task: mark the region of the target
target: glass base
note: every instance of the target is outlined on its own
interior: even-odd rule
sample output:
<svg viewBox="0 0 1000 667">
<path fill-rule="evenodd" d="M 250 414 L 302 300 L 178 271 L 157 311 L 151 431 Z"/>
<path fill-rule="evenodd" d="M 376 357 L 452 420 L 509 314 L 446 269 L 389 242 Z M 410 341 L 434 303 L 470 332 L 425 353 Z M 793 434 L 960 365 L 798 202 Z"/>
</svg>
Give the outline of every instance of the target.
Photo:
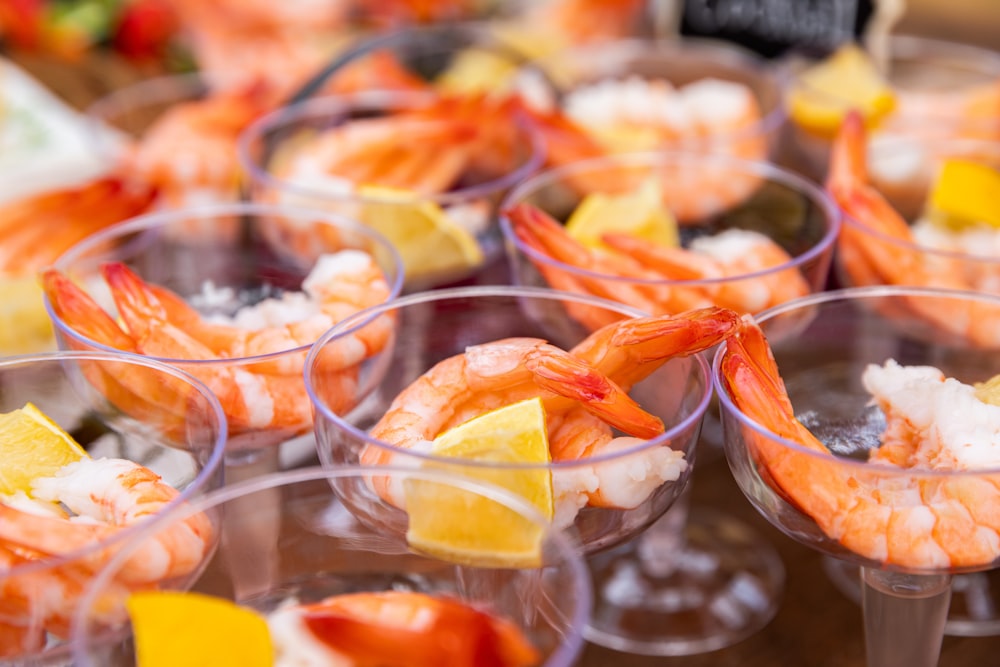
<svg viewBox="0 0 1000 667">
<path fill-rule="evenodd" d="M 645 655 L 676 656 L 700 654 L 733 645 L 763 628 L 777 612 L 784 585 L 784 566 L 773 547 L 742 522 L 719 512 L 700 508 L 691 508 L 681 537 L 666 535 L 655 526 L 622 547 L 594 556 L 589 560 L 595 591 L 595 609 L 585 635 L 590 642 L 615 650 Z"/>
<path fill-rule="evenodd" d="M 952 578 L 951 601 L 944 634 L 951 636 L 980 637 L 1000 635 L 1000 570 L 986 572 L 957 575 Z M 861 600 L 861 585 L 858 566 L 846 561 L 824 556 L 823 561 L 824 570 L 835 585 L 845 596 L 859 604 Z"/>
</svg>

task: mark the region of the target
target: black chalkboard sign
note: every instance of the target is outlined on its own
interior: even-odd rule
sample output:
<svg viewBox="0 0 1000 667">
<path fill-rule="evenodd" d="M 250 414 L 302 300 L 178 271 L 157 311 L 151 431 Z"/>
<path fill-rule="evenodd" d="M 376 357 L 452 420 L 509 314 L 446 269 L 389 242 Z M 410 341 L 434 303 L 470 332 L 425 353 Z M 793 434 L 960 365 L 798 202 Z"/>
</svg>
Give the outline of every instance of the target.
<svg viewBox="0 0 1000 667">
<path fill-rule="evenodd" d="M 677 0 L 683 3 L 679 29 L 682 35 L 716 38 L 734 42 L 766 57 L 777 57 L 791 50 L 815 57 L 821 57 L 831 52 L 838 46 L 861 36 L 873 14 L 876 0 Z"/>
</svg>

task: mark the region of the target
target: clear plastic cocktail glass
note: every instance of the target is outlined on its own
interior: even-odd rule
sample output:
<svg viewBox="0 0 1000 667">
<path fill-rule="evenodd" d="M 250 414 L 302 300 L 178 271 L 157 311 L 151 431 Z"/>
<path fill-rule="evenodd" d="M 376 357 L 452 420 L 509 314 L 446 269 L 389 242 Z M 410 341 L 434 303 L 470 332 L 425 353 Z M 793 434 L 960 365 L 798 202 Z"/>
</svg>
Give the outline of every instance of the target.
<svg viewBox="0 0 1000 667">
<path fill-rule="evenodd" d="M 591 591 L 580 547 L 567 535 L 553 529 L 530 504 L 498 486 L 439 471 L 346 465 L 326 468 L 306 468 L 267 475 L 228 486 L 159 521 L 139 537 L 148 540 L 198 512 L 207 516 L 222 535 L 216 551 L 187 589 L 234 602 L 266 615 L 292 604 L 314 604 L 331 596 L 349 594 L 371 602 L 370 614 L 361 615 L 360 637 L 379 649 L 381 660 L 433 655 L 419 650 L 427 647 L 421 632 L 438 625 L 438 608 L 424 600 L 412 606 L 386 604 L 383 615 L 378 613 L 378 594 L 420 593 L 456 601 L 503 619 L 532 645 L 539 667 L 566 667 L 574 663 L 583 646 L 582 629 L 590 609 Z M 374 476 L 391 478 L 427 501 L 446 498 L 486 512 L 508 530 L 523 536 L 533 560 L 509 560 L 510 553 L 494 550 L 485 542 L 469 542 L 483 550 L 460 559 L 422 551 L 409 543 L 408 530 L 433 505 L 413 506 L 408 513 L 386 503 L 368 487 Z M 113 586 L 127 552 L 110 563 L 91 587 L 74 624 L 74 659 L 78 665 L 136 665 L 136 648 L 125 606 L 128 597 Z M 293 660 L 296 649 L 340 665 L 335 656 L 325 655 L 324 636 L 336 647 L 336 635 L 313 634 L 305 627 L 286 623 L 272 622 L 269 634 L 285 660 Z M 463 616 L 453 613 L 443 639 L 431 633 L 445 647 L 475 642 L 483 627 L 462 625 Z M 239 638 L 218 637 L 224 647 Z M 438 664 L 482 664 L 473 660 Z M 481 659 L 499 659 L 496 654 L 479 654 Z M 482 649 L 491 648 L 488 641 L 477 644 Z M 449 653 L 441 653 L 437 660 L 448 660 Z"/>
<path fill-rule="evenodd" d="M 819 188 L 796 175 L 766 163 L 745 161 L 726 155 L 666 152 L 622 155 L 576 163 L 542 172 L 518 186 L 505 201 L 501 223 L 515 280 L 522 285 L 547 286 L 614 299 L 654 314 L 682 311 L 712 303 L 749 314 L 824 287 L 840 220 L 834 205 Z M 769 543 L 725 514 L 694 508 L 689 517 L 683 501 L 663 520 L 601 565 L 607 581 L 597 590 L 608 593 L 598 606 L 593 625 L 608 624 L 593 641 L 632 652 L 673 655 L 700 653 L 737 642 L 764 626 L 776 612 L 783 583 L 783 566 Z M 648 219 L 665 214 L 678 222 L 680 248 L 667 248 L 668 258 L 636 261 L 642 253 L 652 254 L 658 244 L 649 238 L 611 255 L 574 242 L 562 226 L 578 214 L 595 218 L 602 205 L 608 217 L 614 209 L 600 201 L 612 201 L 623 218 Z M 704 422 L 702 457 L 721 450 L 721 424 L 713 407 Z M 619 606 L 663 621 L 621 630 L 615 626 Z M 611 593 L 622 589 L 619 572 L 629 572 L 638 595 L 612 600 Z M 654 557 L 662 543 L 679 545 L 668 551 L 677 558 Z M 724 604 L 718 601 L 736 597 L 733 591 L 750 591 L 746 597 Z M 532 209 L 555 221 L 545 225 Z M 668 597 L 679 602 L 671 606 L 657 602 Z"/>
<path fill-rule="evenodd" d="M 890 359 L 905 367 L 934 367 L 946 377 L 970 384 L 987 380 L 998 373 L 996 329 L 987 323 L 1000 312 L 1000 298 L 962 291 L 885 286 L 839 290 L 809 296 L 761 313 L 756 319 L 769 343 L 780 380 L 775 384 L 763 348 L 751 342 L 739 348 L 732 338 L 717 354 L 712 373 L 721 402 L 727 459 L 737 482 L 754 507 L 783 533 L 812 549 L 860 567 L 867 661 L 870 667 L 937 664 L 955 574 L 982 571 L 995 567 L 997 558 L 990 507 L 1000 476 L 1000 467 L 986 456 L 977 467 L 958 463 L 941 465 L 956 442 L 948 422 L 967 424 L 970 401 L 994 411 L 969 393 L 965 401 L 942 397 L 944 410 L 932 410 L 920 388 L 940 386 L 933 371 L 923 370 L 931 380 L 909 384 L 888 372 L 861 380 L 869 365 L 884 367 Z M 907 415 L 926 422 L 924 431 L 899 429 Z M 884 440 L 887 424 L 893 433 L 874 462 L 869 458 Z M 881 387 L 877 404 L 865 386 Z M 942 433 L 938 446 L 931 445 L 930 433 Z M 782 381 L 791 406 L 779 399 Z M 750 395 L 754 387 L 767 387 L 755 400 Z"/>
<path fill-rule="evenodd" d="M 250 181 L 254 201 L 327 210 L 356 219 L 378 230 L 398 248 L 405 264 L 407 292 L 473 278 L 502 259 L 502 246 L 496 220 L 496 207 L 510 187 L 538 168 L 541 158 L 539 141 L 534 131 L 500 106 L 470 95 L 449 110 L 433 106 L 441 100 L 430 91 L 388 92 L 383 90 L 319 98 L 274 111 L 250 126 L 240 138 L 240 157 Z M 416 123 L 400 119 L 400 114 L 421 116 Z M 491 111 L 480 114 L 473 105 L 488 105 Z"/>
<path fill-rule="evenodd" d="M 702 355 L 688 353 L 707 344 L 699 324 L 679 326 L 691 336 L 684 343 L 663 334 L 658 321 L 652 331 L 653 361 L 640 361 L 621 343 L 609 343 L 612 361 L 620 349 L 632 369 L 657 369 L 628 391 L 641 408 L 662 420 L 665 431 L 654 437 L 625 438 L 623 432 L 585 414 L 577 403 L 555 403 L 547 415 L 551 461 L 526 462 L 508 453 L 485 451 L 479 460 L 452 458 L 429 445 L 433 437 L 485 409 L 502 406 L 528 394 L 553 396 L 533 387 L 505 383 L 527 367 L 504 354 L 491 355 L 497 340 L 539 338 L 563 350 L 573 349 L 602 325 L 627 328 L 639 312 L 625 305 L 584 295 L 530 287 L 484 286 L 441 290 L 405 296 L 344 321 L 316 343 L 307 368 L 307 382 L 316 407 L 317 444 L 321 463 L 332 466 L 376 462 L 447 469 L 516 486 L 518 474 L 550 475 L 554 496 L 553 523 L 572 530 L 590 556 L 610 549 L 643 532 L 679 498 L 691 473 L 701 423 L 710 398 L 702 377 Z M 388 320 L 393 330 L 381 354 L 368 358 L 355 379 L 355 401 L 343 406 L 342 376 L 325 371 L 323 366 L 353 340 Z M 471 369 L 463 379 L 445 382 L 436 379 L 443 359 L 452 369 L 463 353 Z M 586 634 L 591 639 L 604 631 L 599 624 L 608 599 L 600 599 Z M 603 589 L 607 575 L 591 559 L 592 574 Z M 414 417 L 413 429 L 424 429 L 420 438 L 408 438 L 407 413 Z M 385 496 L 400 503 L 398 489 L 384 488 Z M 562 379 L 575 390 L 583 380 Z M 661 366 L 655 360 L 659 355 L 668 360 Z M 618 423 L 625 431 L 635 425 Z"/>
<path fill-rule="evenodd" d="M 61 479 L 52 472 L 38 474 L 48 479 L 36 481 L 32 499 L 9 488 L 25 467 L 24 452 L 19 457 L 14 441 L 5 445 L 2 564 L 0 574 L 3 640 L 0 644 L 4 664 L 23 665 L 67 664 L 69 623 L 87 584 L 123 544 L 143 530 L 155 517 L 223 485 L 223 450 L 226 443 L 226 420 L 217 398 L 196 378 L 168 365 L 141 357 L 112 353 L 63 351 L 0 359 L 0 412 L 6 414 L 32 404 L 85 448 L 92 461 L 84 461 L 70 475 L 70 468 L 59 469 Z M 187 567 L 181 562 L 174 571 L 150 569 L 137 572 L 129 585 L 140 586 L 185 576 Z M 134 467 L 115 458 L 139 464 L 160 478 L 158 482 L 141 479 L 132 488 L 118 477 Z M 71 524 L 58 502 L 73 512 L 91 517 Z M 4 436 L 14 438 L 7 419 Z M 89 505 L 87 498 L 95 498 L 100 507 Z M 173 486 L 177 493 L 162 489 Z"/>
<path fill-rule="evenodd" d="M 61 348 L 91 350 L 123 349 L 165 361 L 202 379 L 219 397 L 229 422 L 228 465 L 256 462 L 277 464 L 279 455 L 302 456 L 301 447 L 279 451 L 279 445 L 305 436 L 311 440 L 312 416 L 301 372 L 309 347 L 331 324 L 345 314 L 396 296 L 401 288 L 401 266 L 395 250 L 377 233 L 352 221 L 323 212 L 247 203 L 174 210 L 135 218 L 94 235 L 70 249 L 55 263 L 55 270 L 84 288 L 84 298 L 73 298 L 72 285 L 46 283 L 47 303 Z M 162 288 L 172 291 L 176 296 L 164 296 Z M 311 443 L 306 443 L 306 455 L 313 453 Z"/>
</svg>

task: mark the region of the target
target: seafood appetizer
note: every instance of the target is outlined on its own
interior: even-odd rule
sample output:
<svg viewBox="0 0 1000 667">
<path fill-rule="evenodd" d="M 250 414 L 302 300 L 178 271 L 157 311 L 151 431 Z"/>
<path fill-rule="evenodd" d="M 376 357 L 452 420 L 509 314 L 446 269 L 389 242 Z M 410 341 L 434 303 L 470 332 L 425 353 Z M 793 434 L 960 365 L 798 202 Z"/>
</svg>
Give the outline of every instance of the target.
<svg viewBox="0 0 1000 667">
<path fill-rule="evenodd" d="M 153 471 L 128 459 L 92 458 L 72 437 L 30 403 L 23 408 L 0 416 L 4 438 L 11 441 L 4 447 L 5 459 L 0 467 L 0 542 L 0 656 L 8 657 L 39 652 L 54 638 L 68 639 L 71 618 L 92 578 L 120 548 L 124 532 L 174 504 L 180 493 Z M 121 590 L 149 589 L 194 573 L 214 545 L 215 531 L 209 519 L 203 513 L 194 513 L 147 541 L 127 559 L 113 584 Z"/>
<path fill-rule="evenodd" d="M 530 667 L 541 663 L 541 655 L 515 623 L 449 595 L 396 590 L 336 594 L 315 602 L 303 603 L 293 599 L 266 613 L 198 593 L 136 593 L 127 602 L 135 634 L 137 667 L 177 664 L 170 661 L 187 657 L 178 652 L 177 645 L 198 649 L 199 653 L 250 667 L 289 667 L 303 664 L 334 667 L 361 667 L 375 664 L 384 667 L 430 667 L 443 664 L 458 667 Z M 241 647 L 231 645 L 231 636 L 205 629 L 227 626 L 239 631 Z M 199 628 L 185 622 L 192 617 L 205 621 Z M 182 623 L 173 632 L 171 621 Z"/>
<path fill-rule="evenodd" d="M 669 441 L 643 448 L 646 443 L 665 433 L 663 421 L 643 408 L 628 391 L 671 359 L 694 354 L 713 347 L 736 330 L 740 318 L 734 311 L 711 307 L 678 314 L 620 320 L 603 326 L 567 351 L 538 338 L 510 338 L 469 346 L 465 352 L 439 362 L 400 392 L 370 431 L 372 440 L 360 452 L 360 464 L 385 465 L 407 460 L 407 451 L 433 456 L 438 459 L 484 456 L 489 460 L 537 463 L 544 479 L 533 485 L 535 504 L 559 526 L 569 525 L 583 507 L 636 508 L 665 483 L 678 478 L 688 465 L 682 451 L 671 448 Z M 504 408 L 536 404 L 537 412 L 525 409 L 515 421 L 522 424 L 531 418 L 538 431 L 520 454 L 455 448 L 456 431 L 469 430 L 476 421 L 500 414 Z M 390 504 L 410 509 L 406 486 L 388 477 L 371 478 L 370 487 Z M 593 466 L 558 466 L 559 462 L 584 462 L 594 459 Z M 494 421 L 490 430 L 511 434 Z M 513 447 L 508 441 L 497 446 Z"/>
<path fill-rule="evenodd" d="M 337 321 L 368 306 L 385 301 L 392 291 L 382 270 L 368 251 L 348 249 L 321 255 L 301 285 L 301 291 L 288 291 L 239 308 L 231 317 L 204 316 L 192 303 L 169 289 L 147 282 L 122 262 L 106 262 L 99 269 L 112 303 L 103 305 L 60 270 L 50 268 L 43 273 L 43 287 L 53 313 L 61 321 L 67 346 L 74 348 L 102 347 L 164 359 L 184 368 L 206 384 L 220 398 L 232 434 L 257 431 L 304 432 L 313 423 L 308 398 L 302 379 L 302 368 L 309 346 Z M 338 369 L 349 386 L 354 366 L 383 345 L 392 324 L 387 318 L 384 325 L 366 328 L 369 337 L 345 342 Z M 148 401 L 150 388 L 129 378 L 119 379 L 127 394 Z"/>
<path fill-rule="evenodd" d="M 668 313 L 715 305 L 744 313 L 755 312 L 810 292 L 810 285 L 785 249 L 768 236 L 755 230 L 733 228 L 696 237 L 682 247 L 677 223 L 657 192 L 642 194 L 640 187 L 635 194 L 613 195 L 592 194 L 575 208 L 565 225 L 530 203 L 521 202 L 504 211 L 514 236 L 539 259 L 531 259 L 548 284 L 554 288 L 595 295 L 620 301 L 653 313 Z M 600 196 L 619 202 L 620 206 L 595 204 Z"/>
<path fill-rule="evenodd" d="M 938 146 L 947 154 L 935 155 L 920 151 L 923 165 L 934 165 L 935 176 L 923 180 L 917 173 L 913 187 L 922 194 L 920 205 L 907 205 L 916 211 L 912 225 L 889 199 L 890 195 L 902 204 L 914 195 L 898 192 L 903 185 L 893 183 L 882 174 L 873 173 L 879 166 L 870 163 L 866 143 L 867 132 L 859 114 L 848 114 L 834 144 L 827 189 L 847 215 L 838 244 L 838 260 L 846 280 L 857 285 L 880 284 L 911 285 L 994 292 L 1000 288 L 1000 245 L 997 241 L 1000 218 L 995 193 L 1000 186 L 1000 149 L 989 143 L 973 142 L 943 143 Z M 900 138 L 896 143 L 900 155 L 907 150 L 907 142 Z M 897 155 L 896 163 L 905 158 Z"/>
<path fill-rule="evenodd" d="M 727 341 L 719 363 L 721 381 L 730 400 L 750 421 L 736 426 L 761 478 L 792 506 L 813 520 L 825 535 L 861 557 L 881 564 L 916 569 L 981 569 L 1000 558 L 1000 526 L 996 509 L 1000 496 L 996 475 L 1000 410 L 995 381 L 969 386 L 931 366 L 902 366 L 890 358 L 882 364 L 869 364 L 860 380 L 884 419 L 884 428 L 865 461 L 837 456 L 797 417 L 764 334 L 756 324 L 746 319 L 738 332 Z"/>
</svg>

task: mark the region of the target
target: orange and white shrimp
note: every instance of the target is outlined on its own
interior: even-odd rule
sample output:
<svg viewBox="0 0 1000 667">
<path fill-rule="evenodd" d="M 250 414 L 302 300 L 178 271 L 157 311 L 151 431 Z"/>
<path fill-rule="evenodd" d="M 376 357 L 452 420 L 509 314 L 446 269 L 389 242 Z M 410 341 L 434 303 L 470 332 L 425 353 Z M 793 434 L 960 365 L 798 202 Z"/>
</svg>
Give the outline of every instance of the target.
<svg viewBox="0 0 1000 667">
<path fill-rule="evenodd" d="M 309 604 L 287 604 L 268 614 L 267 622 L 275 649 L 275 665 L 321 664 L 326 665 L 404 665 L 411 667 L 435 667 L 439 665 L 494 665 L 498 667 L 530 667 L 539 663 L 541 655 L 513 622 L 454 598 L 409 591 L 383 591 L 340 594 Z"/>
<path fill-rule="evenodd" d="M 468 347 L 465 352 L 438 363 L 395 397 L 386 413 L 370 431 L 371 437 L 398 449 L 369 445 L 360 453 L 361 464 L 389 464 L 400 449 L 427 454 L 435 436 L 476 416 L 526 398 L 541 396 L 546 412 L 552 461 L 583 464 L 553 468 L 556 522 L 568 524 L 583 505 L 625 508 L 638 506 L 661 484 L 676 479 L 687 466 L 682 453 L 670 449 L 669 444 L 641 449 L 642 443 L 663 433 L 663 421 L 645 411 L 628 396 L 627 390 L 672 358 L 694 354 L 718 344 L 738 326 L 739 316 L 730 310 L 711 308 L 677 315 L 622 320 L 601 328 L 567 353 L 539 339 L 513 338 Z M 405 494 L 401 485 L 393 486 L 387 478 L 374 478 L 371 483 L 378 494 L 402 508 Z M 634 455 L 615 457 L 587 467 L 586 458 L 640 447 Z M 616 435 L 613 428 L 629 435 Z"/>
<path fill-rule="evenodd" d="M 687 248 L 658 245 L 623 234 L 607 234 L 602 239 L 608 249 L 591 249 L 569 236 L 563 226 L 542 211 L 529 204 L 520 203 L 506 211 L 512 230 L 523 243 L 537 252 L 567 266 L 565 270 L 553 265 L 535 264 L 545 277 L 557 280 L 555 287 L 611 298 L 654 313 L 679 312 L 693 308 L 717 305 L 745 313 L 757 312 L 811 292 L 809 283 L 798 269 L 791 266 L 793 259 L 784 249 L 768 237 L 756 231 L 732 229 L 694 239 Z"/>
<path fill-rule="evenodd" d="M 736 408 L 769 432 L 765 433 L 743 424 L 742 435 L 764 477 L 773 488 L 811 518 L 827 536 L 865 558 L 882 563 L 917 569 L 982 567 L 1000 559 L 1000 480 L 994 472 L 975 473 L 987 450 L 994 450 L 1000 427 L 1000 409 L 976 399 L 973 389 L 925 368 L 906 369 L 891 363 L 870 368 L 864 376 L 879 405 L 886 406 L 887 427 L 883 447 L 874 452 L 869 463 L 835 457 L 797 418 L 764 335 L 757 325 L 748 320 L 740 332 L 728 340 L 720 365 L 722 384 Z M 956 412 L 970 410 L 977 416 L 973 424 Z"/>
<path fill-rule="evenodd" d="M 8 572 L 0 580 L 0 621 L 20 629 L 26 639 L 47 632 L 65 637 L 75 608 L 93 577 L 117 551 L 114 541 L 122 532 L 147 520 L 176 503 L 180 493 L 147 468 L 126 459 L 82 459 L 62 467 L 51 476 L 34 479 L 31 499 L 23 494 L 5 498 L 0 505 L 0 559 Z M 215 530 L 209 518 L 202 513 L 195 513 L 144 542 L 128 556 L 113 585 L 120 587 L 144 587 L 188 575 L 201 565 L 214 544 Z M 82 556 L 44 568 L 41 563 L 82 552 Z M 104 549 L 99 545 L 113 542 Z"/>
</svg>

